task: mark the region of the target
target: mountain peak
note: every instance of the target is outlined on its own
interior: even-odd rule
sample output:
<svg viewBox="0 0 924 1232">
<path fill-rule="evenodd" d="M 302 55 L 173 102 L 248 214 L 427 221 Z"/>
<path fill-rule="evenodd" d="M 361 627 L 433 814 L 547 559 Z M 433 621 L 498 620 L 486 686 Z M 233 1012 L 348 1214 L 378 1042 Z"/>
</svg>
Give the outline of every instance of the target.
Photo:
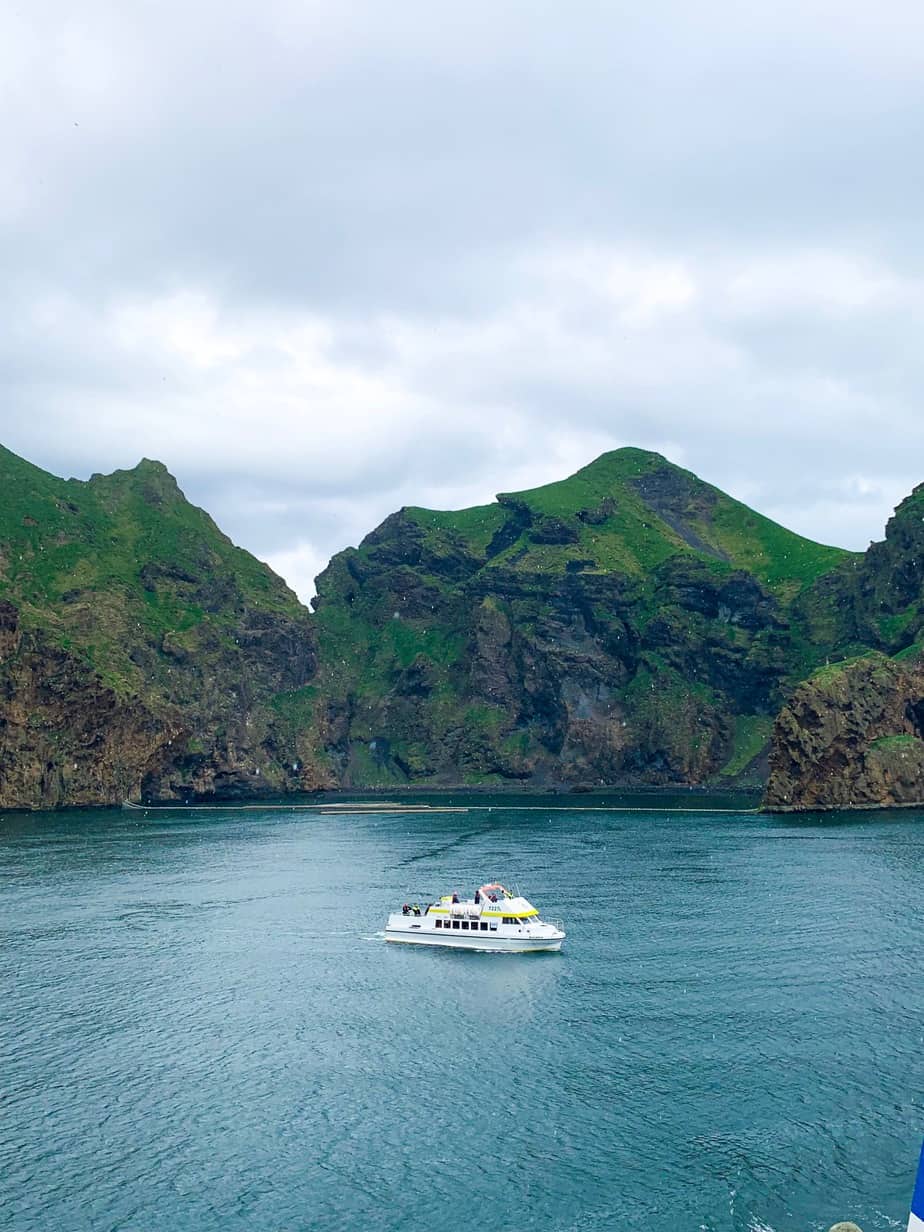
<svg viewBox="0 0 924 1232">
<path fill-rule="evenodd" d="M 140 497 L 148 504 L 158 506 L 185 503 L 186 499 L 175 478 L 162 462 L 143 457 L 134 467 L 127 469 L 118 469 L 109 474 L 96 473 L 91 476 L 90 485 L 98 491 L 118 500 L 131 499 Z"/>
<path fill-rule="evenodd" d="M 633 446 L 625 446 L 612 450 L 606 451 L 580 469 L 576 474 L 581 475 L 592 473 L 598 470 L 643 471 L 663 467 L 675 467 L 674 463 L 659 453 Z"/>
<path fill-rule="evenodd" d="M 659 453 L 631 446 L 627 446 L 605 452 L 566 478 L 520 492 L 498 494 L 502 503 L 517 500 L 527 504 L 546 504 L 550 499 L 555 503 L 573 504 L 576 510 L 588 499 L 614 496 L 643 477 L 663 472 L 686 477 L 691 483 L 706 485 L 691 473 L 677 466 Z"/>
<path fill-rule="evenodd" d="M 144 457 L 132 469 L 134 473 L 141 475 L 152 474 L 174 478 L 164 463 L 158 460 Z"/>
</svg>

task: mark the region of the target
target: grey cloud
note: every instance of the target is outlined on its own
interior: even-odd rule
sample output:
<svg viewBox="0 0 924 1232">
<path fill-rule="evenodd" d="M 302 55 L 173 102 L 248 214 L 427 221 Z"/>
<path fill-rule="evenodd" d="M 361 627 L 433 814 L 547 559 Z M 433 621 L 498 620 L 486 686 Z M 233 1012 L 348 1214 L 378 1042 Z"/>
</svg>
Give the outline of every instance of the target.
<svg viewBox="0 0 924 1232">
<path fill-rule="evenodd" d="M 35 158 L 48 190 L 34 192 L 24 235 L 39 238 L 54 270 L 101 273 L 109 285 L 134 278 L 219 280 L 233 292 L 366 309 L 371 302 L 433 307 L 442 290 L 454 296 L 465 257 L 548 231 L 609 237 L 640 229 L 664 242 L 716 243 L 737 235 L 768 243 L 851 231 L 875 214 L 879 241 L 916 218 L 917 160 L 910 157 L 921 119 L 918 84 L 861 45 L 833 51 L 828 26 L 782 7 L 770 31 L 761 20 L 730 22 L 726 5 L 691 20 L 680 5 L 653 5 L 646 19 L 588 3 L 561 11 L 514 6 L 505 22 L 486 4 L 472 4 L 469 19 L 436 24 L 430 6 L 406 4 L 392 34 L 375 5 L 351 5 L 352 23 L 327 4 L 307 30 L 285 6 L 271 6 L 275 20 L 228 23 L 225 9 L 204 8 L 205 18 L 170 6 L 145 33 L 147 52 L 121 27 L 142 78 L 74 130 L 64 108 L 35 117 L 44 142 Z M 99 8 L 89 24 L 105 42 L 108 18 Z M 455 26 L 462 45 L 448 45 Z"/>
<path fill-rule="evenodd" d="M 133 8 L 92 0 L 71 13 L 42 0 L 0 20 L 0 64 L 15 125 L 4 132 L 6 183 L 1 187 L 0 430 L 5 444 L 60 473 L 84 474 L 160 455 L 236 539 L 266 557 L 322 561 L 400 504 L 487 500 L 497 491 L 551 479 L 603 448 L 628 442 L 661 449 L 805 532 L 859 547 L 876 534 L 922 455 L 920 136 L 924 111 L 924 14 L 905 4 L 705 4 L 511 3 L 237 2 Z"/>
</svg>

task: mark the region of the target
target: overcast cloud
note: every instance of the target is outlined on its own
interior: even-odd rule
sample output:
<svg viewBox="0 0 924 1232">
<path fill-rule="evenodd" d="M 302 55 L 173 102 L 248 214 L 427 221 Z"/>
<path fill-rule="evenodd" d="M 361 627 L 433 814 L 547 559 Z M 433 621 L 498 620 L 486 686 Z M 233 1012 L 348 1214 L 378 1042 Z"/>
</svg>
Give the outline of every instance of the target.
<svg viewBox="0 0 924 1232">
<path fill-rule="evenodd" d="M 658 450 L 804 534 L 859 549 L 878 536 L 893 505 L 924 477 L 924 201 L 924 7 L 916 3 L 720 3 L 373 0 L 23 3 L 0 13 L 3 169 L 0 178 L 0 441 L 55 473 L 80 476 L 157 456 L 235 540 L 271 562 L 305 598 L 325 561 L 403 503 L 455 507 L 566 475 L 604 450 L 628 443 Z"/>
</svg>

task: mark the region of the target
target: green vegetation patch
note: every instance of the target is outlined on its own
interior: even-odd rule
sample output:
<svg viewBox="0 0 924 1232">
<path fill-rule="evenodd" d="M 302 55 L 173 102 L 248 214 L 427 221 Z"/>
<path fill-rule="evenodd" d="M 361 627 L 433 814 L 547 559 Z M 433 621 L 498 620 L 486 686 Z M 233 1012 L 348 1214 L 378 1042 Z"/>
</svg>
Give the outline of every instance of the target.
<svg viewBox="0 0 924 1232">
<path fill-rule="evenodd" d="M 839 565 L 853 554 L 839 548 L 818 544 L 787 529 L 713 488 L 717 498 L 711 520 L 717 542 L 740 569 L 745 569 L 785 600 L 793 598 L 796 593 Z"/>
<path fill-rule="evenodd" d="M 405 514 L 425 532 L 432 547 L 448 549 L 460 544 L 465 544 L 474 555 L 484 555 L 491 540 L 504 523 L 506 516 L 504 509 L 497 503 L 454 511 L 441 511 L 415 507 L 405 508 Z"/>
<path fill-rule="evenodd" d="M 382 640 L 390 643 L 390 650 L 401 667 L 409 667 L 419 655 L 423 655 L 433 663 L 446 666 L 456 661 L 462 652 L 465 642 L 463 637 L 441 627 L 432 625 L 425 626 L 402 619 L 392 619 L 385 627 Z"/>
<path fill-rule="evenodd" d="M 729 759 L 719 773 L 722 778 L 738 777 L 756 759 L 769 742 L 773 726 L 773 717 L 761 715 L 742 715 L 735 718 L 734 744 Z"/>
<path fill-rule="evenodd" d="M 910 749 L 918 749 L 921 745 L 921 739 L 911 734 L 904 733 L 880 737 L 871 742 L 870 747 L 878 751 L 899 751 Z"/>
<path fill-rule="evenodd" d="M 314 722 L 315 705 L 320 691 L 316 685 L 307 685 L 297 689 L 277 693 L 270 699 L 270 706 L 288 725 L 297 730 L 309 727 Z"/>
<path fill-rule="evenodd" d="M 206 643 L 192 636 L 192 631 L 208 626 L 215 646 L 235 646 L 234 637 L 243 614 L 250 608 L 303 620 L 304 611 L 296 597 L 268 566 L 232 544 L 204 511 L 189 503 L 162 464 L 145 460 L 134 468 L 85 481 L 58 479 L 0 447 L 0 595 L 16 604 L 24 627 L 38 629 L 92 667 L 119 695 L 154 694 L 168 688 L 180 655 L 198 653 Z"/>
<path fill-rule="evenodd" d="M 808 679 L 814 684 L 831 685 L 843 680 L 850 669 L 861 662 L 868 662 L 871 666 L 878 661 L 884 664 L 890 662 L 886 657 L 878 652 L 869 652 L 846 658 L 833 663 L 827 663 L 814 671 Z"/>
</svg>

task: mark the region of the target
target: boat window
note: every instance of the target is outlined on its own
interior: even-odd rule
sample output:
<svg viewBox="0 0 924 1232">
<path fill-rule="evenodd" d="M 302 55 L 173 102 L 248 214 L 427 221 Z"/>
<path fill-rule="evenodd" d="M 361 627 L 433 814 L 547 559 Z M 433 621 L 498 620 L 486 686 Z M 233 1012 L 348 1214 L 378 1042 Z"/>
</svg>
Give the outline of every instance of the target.
<svg viewBox="0 0 924 1232">
<path fill-rule="evenodd" d="M 487 931 L 488 929 L 488 924 L 485 922 L 481 922 L 480 927 L 481 931 Z"/>
<path fill-rule="evenodd" d="M 435 922 L 435 926 L 438 928 L 442 928 L 442 921 L 438 918 Z"/>
<path fill-rule="evenodd" d="M 460 925 L 458 920 L 453 920 L 452 923 L 452 928 L 454 929 L 458 929 Z"/>
<path fill-rule="evenodd" d="M 469 922 L 464 920 L 461 922 L 461 926 L 463 930 L 467 930 L 469 927 Z"/>
<path fill-rule="evenodd" d="M 496 920 L 491 920 L 489 923 L 490 930 L 495 932 L 498 928 L 498 924 Z"/>
</svg>

